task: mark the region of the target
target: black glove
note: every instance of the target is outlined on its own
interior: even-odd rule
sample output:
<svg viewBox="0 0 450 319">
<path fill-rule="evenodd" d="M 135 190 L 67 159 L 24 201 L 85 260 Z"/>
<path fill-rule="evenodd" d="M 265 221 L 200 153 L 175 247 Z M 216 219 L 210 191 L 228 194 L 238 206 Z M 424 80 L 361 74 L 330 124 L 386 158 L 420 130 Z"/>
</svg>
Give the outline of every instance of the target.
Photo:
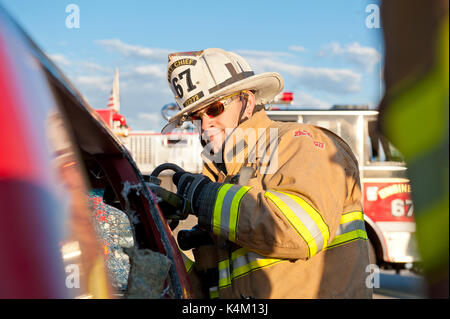
<svg viewBox="0 0 450 319">
<path fill-rule="evenodd" d="M 205 185 L 212 182 L 205 176 L 200 174 L 194 174 L 187 172 L 178 172 L 173 175 L 172 179 L 174 183 L 177 187 L 177 194 L 189 202 L 191 208 L 190 214 L 198 215 L 198 205 L 197 200 L 201 192 Z"/>
<path fill-rule="evenodd" d="M 173 175 L 172 179 L 177 188 L 177 194 L 185 199 L 190 205 L 191 209 L 189 213 L 199 217 L 199 221 L 200 225 L 204 221 L 210 223 L 209 218 L 212 214 L 214 207 L 215 198 L 218 190 L 222 184 L 213 182 L 208 178 L 201 174 L 194 174 L 187 172 L 178 172 Z"/>
</svg>

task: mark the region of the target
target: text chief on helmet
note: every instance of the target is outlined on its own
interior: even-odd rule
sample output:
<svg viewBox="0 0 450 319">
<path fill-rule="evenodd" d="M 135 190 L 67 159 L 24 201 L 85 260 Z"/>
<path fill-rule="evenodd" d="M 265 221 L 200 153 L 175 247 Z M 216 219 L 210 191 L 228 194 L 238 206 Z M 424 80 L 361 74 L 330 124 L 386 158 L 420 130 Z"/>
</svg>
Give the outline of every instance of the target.
<svg viewBox="0 0 450 319">
<path fill-rule="evenodd" d="M 198 216 L 199 227 L 211 235 L 212 240 L 194 249 L 195 265 L 189 272 L 197 297 L 224 298 L 371 298 L 372 291 L 366 284 L 366 268 L 369 263 L 367 240 L 361 203 L 361 193 L 357 160 L 346 143 L 328 130 L 307 124 L 274 122 L 267 117 L 263 105 L 270 102 L 283 88 L 283 78 L 277 73 L 255 74 L 245 60 L 237 54 L 214 48 L 200 51 L 169 54 L 168 81 L 180 110 L 163 129 L 164 134 L 187 120 L 200 121 L 204 148 L 202 155 L 204 162 L 202 174 L 183 172 L 174 174 L 173 179 L 178 188 L 177 193 L 190 203 L 191 213 Z"/>
</svg>

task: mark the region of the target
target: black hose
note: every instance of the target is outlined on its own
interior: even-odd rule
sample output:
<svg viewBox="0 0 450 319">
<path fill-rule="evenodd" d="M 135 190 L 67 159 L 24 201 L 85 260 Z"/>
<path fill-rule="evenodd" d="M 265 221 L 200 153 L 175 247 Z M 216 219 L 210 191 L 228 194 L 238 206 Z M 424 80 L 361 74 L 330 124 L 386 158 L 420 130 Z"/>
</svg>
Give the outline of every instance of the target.
<svg viewBox="0 0 450 319">
<path fill-rule="evenodd" d="M 157 178 L 162 171 L 167 170 L 173 170 L 175 173 L 180 172 L 185 172 L 182 168 L 175 164 L 171 163 L 164 163 L 155 168 L 150 175 L 150 177 L 153 177 L 157 179 L 159 178 Z M 169 225 L 169 226 L 172 231 L 178 226 L 179 222 L 179 220 L 170 220 Z"/>
<path fill-rule="evenodd" d="M 182 172 L 184 171 L 182 168 L 175 164 L 171 163 L 164 163 L 155 168 L 151 174 L 149 175 L 152 176 L 157 177 L 162 171 L 167 170 L 172 170 L 175 172 Z"/>
</svg>

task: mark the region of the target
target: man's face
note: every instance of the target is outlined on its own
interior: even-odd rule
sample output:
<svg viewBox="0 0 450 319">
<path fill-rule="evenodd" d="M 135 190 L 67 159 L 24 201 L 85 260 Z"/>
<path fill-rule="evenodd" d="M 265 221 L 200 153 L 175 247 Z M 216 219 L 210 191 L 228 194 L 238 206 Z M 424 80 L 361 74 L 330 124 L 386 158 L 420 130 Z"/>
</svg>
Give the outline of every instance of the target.
<svg viewBox="0 0 450 319">
<path fill-rule="evenodd" d="M 226 137 L 225 132 L 226 129 L 232 129 L 238 126 L 239 120 L 239 116 L 244 103 L 239 96 L 236 96 L 224 111 L 223 113 L 215 117 L 210 118 L 206 115 L 202 116 L 201 124 L 202 134 L 202 139 L 209 143 L 212 148 L 213 152 L 216 153 L 221 149 L 224 143 Z"/>
</svg>

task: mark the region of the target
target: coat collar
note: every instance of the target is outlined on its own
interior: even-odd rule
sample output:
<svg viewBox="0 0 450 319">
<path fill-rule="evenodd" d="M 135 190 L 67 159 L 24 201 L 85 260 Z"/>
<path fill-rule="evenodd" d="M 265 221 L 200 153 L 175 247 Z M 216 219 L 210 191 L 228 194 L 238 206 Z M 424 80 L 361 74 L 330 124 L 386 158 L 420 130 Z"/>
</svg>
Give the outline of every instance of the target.
<svg viewBox="0 0 450 319">
<path fill-rule="evenodd" d="M 232 133 L 226 139 L 222 154 L 213 156 L 207 154 L 207 149 L 204 149 L 201 155 L 206 167 L 217 176 L 222 176 L 214 163 L 224 162 L 227 171 L 227 175 L 236 175 L 244 165 L 249 162 L 249 152 L 253 158 L 251 162 L 256 162 L 255 160 L 261 156 L 257 150 L 259 141 L 266 136 L 265 131 L 274 123 L 267 116 L 265 111 L 262 110 L 255 113 L 252 117 L 235 128 Z"/>
</svg>

